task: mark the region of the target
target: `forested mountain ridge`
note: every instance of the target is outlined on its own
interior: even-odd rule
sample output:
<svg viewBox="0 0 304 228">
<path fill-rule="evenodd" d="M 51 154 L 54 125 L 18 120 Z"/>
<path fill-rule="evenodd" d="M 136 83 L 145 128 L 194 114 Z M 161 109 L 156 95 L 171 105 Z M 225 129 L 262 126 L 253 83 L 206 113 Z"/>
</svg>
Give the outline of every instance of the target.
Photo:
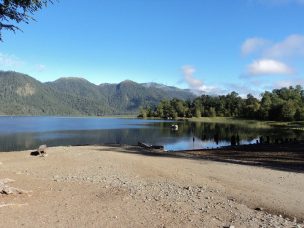
<svg viewBox="0 0 304 228">
<path fill-rule="evenodd" d="M 55 115 L 59 113 L 63 115 L 76 114 L 81 114 L 75 112 L 77 111 L 64 106 L 64 103 L 60 102 L 59 96 L 54 92 L 52 88 L 46 86 L 33 78 L 26 75 L 13 72 L 0 72 L 0 115 L 45 115 Z"/>
<path fill-rule="evenodd" d="M 142 104 L 140 106 L 146 107 L 147 106 L 152 106 L 158 104 L 160 100 L 167 99 L 171 99 L 175 98 L 184 100 L 193 99 L 195 96 L 191 92 L 187 90 L 183 90 L 175 87 L 171 87 L 165 86 L 162 88 L 155 86 L 146 87 L 145 84 L 139 84 L 130 80 L 126 80 L 118 84 L 103 84 L 99 85 L 102 92 L 108 94 L 108 103 L 117 110 L 121 113 L 125 110 L 137 113 L 139 107 L 138 104 Z"/>
<path fill-rule="evenodd" d="M 76 115 L 84 115 L 95 116 L 117 114 L 133 114 L 138 112 L 139 107 L 144 106 L 152 106 L 157 104 L 162 100 L 176 98 L 184 100 L 189 99 L 193 99 L 194 95 L 189 91 L 173 87 L 146 86 L 129 80 L 124 81 L 118 84 L 106 84 L 96 85 L 90 82 L 85 79 L 72 77 L 68 78 L 61 78 L 52 82 L 43 83 L 27 75 L 21 73 L 9 71 L 0 71 L 0 115 L 65 115 L 69 116 Z"/>
</svg>

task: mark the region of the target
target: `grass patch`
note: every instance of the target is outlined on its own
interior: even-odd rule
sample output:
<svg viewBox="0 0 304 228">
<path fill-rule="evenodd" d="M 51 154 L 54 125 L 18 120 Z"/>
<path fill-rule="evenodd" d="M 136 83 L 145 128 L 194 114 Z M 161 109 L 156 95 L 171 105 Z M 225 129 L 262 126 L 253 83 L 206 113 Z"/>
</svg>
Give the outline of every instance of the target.
<svg viewBox="0 0 304 228">
<path fill-rule="evenodd" d="M 106 115 L 104 116 L 98 116 L 101 118 L 120 118 L 133 119 L 137 118 L 137 115 Z"/>
<path fill-rule="evenodd" d="M 304 130 L 304 121 L 283 122 L 279 121 L 267 121 L 251 120 L 238 118 L 230 117 L 203 117 L 199 118 L 191 118 L 186 120 L 193 122 L 215 123 L 229 124 L 246 125 L 249 127 L 256 127 L 263 128 L 278 127 L 291 129 L 298 130 Z"/>
<path fill-rule="evenodd" d="M 286 128 L 295 130 L 299 130 L 304 131 L 304 121 L 295 121 L 291 122 L 273 122 L 271 123 L 272 125 L 273 126 Z"/>
</svg>

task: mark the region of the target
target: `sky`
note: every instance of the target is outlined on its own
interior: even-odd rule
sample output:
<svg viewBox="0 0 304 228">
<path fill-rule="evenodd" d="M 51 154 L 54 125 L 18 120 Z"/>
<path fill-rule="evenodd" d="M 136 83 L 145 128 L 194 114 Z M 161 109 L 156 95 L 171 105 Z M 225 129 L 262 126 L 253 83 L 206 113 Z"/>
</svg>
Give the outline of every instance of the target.
<svg viewBox="0 0 304 228">
<path fill-rule="evenodd" d="M 43 82 L 52 81 L 62 77 L 82 77 L 95 84 L 106 83 L 117 83 L 127 79 L 139 82 L 155 82 L 182 88 L 189 88 L 200 93 L 211 94 L 225 94 L 234 90 L 243 96 L 249 93 L 257 96 L 264 91 L 299 84 L 304 86 L 304 0 L 140 0 L 59 0 L 34 14 L 35 21 L 28 24 L 18 24 L 24 32 L 15 32 L 3 31 L 4 42 L 0 43 L 0 70 L 10 70 L 25 73 Z"/>
</svg>

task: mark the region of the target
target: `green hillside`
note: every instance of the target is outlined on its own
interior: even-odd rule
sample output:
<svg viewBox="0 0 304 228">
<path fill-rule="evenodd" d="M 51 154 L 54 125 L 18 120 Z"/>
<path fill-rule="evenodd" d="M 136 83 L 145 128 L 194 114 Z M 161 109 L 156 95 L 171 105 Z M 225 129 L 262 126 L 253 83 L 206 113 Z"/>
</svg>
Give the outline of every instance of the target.
<svg viewBox="0 0 304 228">
<path fill-rule="evenodd" d="M 4 115 L 89 115 L 96 116 L 116 114 L 136 114 L 140 106 L 155 105 L 164 99 L 170 99 L 175 98 L 184 99 L 191 99 L 195 97 L 191 92 L 173 87 L 168 87 L 163 85 L 152 83 L 141 84 L 127 80 L 117 84 L 107 84 L 95 85 L 84 79 L 80 78 L 61 78 L 53 82 L 42 83 L 35 79 L 27 75 L 21 73 L 0 71 L 0 114 Z"/>
<path fill-rule="evenodd" d="M 0 114 L 5 115 L 58 115 L 56 114 L 65 115 L 74 115 L 81 114 L 67 106 L 65 106 L 60 100 L 58 95 L 50 88 L 38 81 L 33 78 L 23 74 L 12 72 L 0 72 Z"/>
</svg>

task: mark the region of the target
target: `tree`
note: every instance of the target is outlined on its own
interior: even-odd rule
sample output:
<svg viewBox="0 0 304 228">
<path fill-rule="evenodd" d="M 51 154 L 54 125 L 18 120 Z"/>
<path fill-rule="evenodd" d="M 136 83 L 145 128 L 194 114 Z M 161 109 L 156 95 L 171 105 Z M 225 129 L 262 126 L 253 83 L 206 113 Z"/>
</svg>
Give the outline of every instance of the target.
<svg viewBox="0 0 304 228">
<path fill-rule="evenodd" d="M 141 118 L 146 119 L 147 117 L 147 113 L 146 109 L 145 109 L 141 107 L 140 106 L 139 113 L 138 117 Z"/>
<path fill-rule="evenodd" d="M 162 118 L 163 118 L 164 115 L 163 104 L 161 101 L 158 106 L 156 108 L 156 116 Z"/>
<path fill-rule="evenodd" d="M 178 117 L 184 117 L 186 116 L 187 106 L 185 102 L 181 100 L 175 98 L 170 102 L 172 107 L 174 108 L 176 112 Z"/>
<path fill-rule="evenodd" d="M 259 111 L 260 107 L 260 105 L 259 100 L 252 95 L 250 94 L 248 94 L 244 104 L 243 113 L 244 117 L 249 118 L 256 118 L 257 116 L 257 112 Z"/>
<path fill-rule="evenodd" d="M 210 107 L 209 111 L 208 112 L 208 117 L 216 117 L 216 112 L 214 107 Z"/>
<path fill-rule="evenodd" d="M 198 118 L 202 116 L 202 104 L 200 100 L 201 99 L 196 99 L 194 102 L 194 116 Z"/>
<path fill-rule="evenodd" d="M 171 101 L 161 101 L 159 105 L 153 109 L 156 117 L 166 118 L 170 117 L 174 118 L 177 117 L 186 117 L 188 118 L 205 116 L 210 117 L 220 116 L 231 117 L 240 117 L 252 119 L 271 120 L 283 121 L 304 120 L 304 90 L 299 84 L 295 87 L 276 89 L 271 92 L 266 91 L 261 94 L 262 99 L 260 100 L 250 94 L 248 94 L 246 99 L 241 98 L 235 91 L 226 95 L 217 96 L 203 95 L 194 99 L 193 101 L 188 100 L 184 101 L 176 99 L 172 99 Z"/>
<path fill-rule="evenodd" d="M 295 115 L 295 119 L 299 121 L 303 121 L 304 119 L 304 107 L 302 108 L 298 108 Z"/>
<path fill-rule="evenodd" d="M 15 32 L 18 30 L 21 30 L 16 24 L 23 22 L 27 24 L 32 20 L 34 20 L 34 19 L 31 15 L 49 3 L 53 3 L 53 0 L 0 0 L 0 41 L 2 41 L 2 30 L 4 29 L 9 30 Z"/>
<path fill-rule="evenodd" d="M 281 116 L 282 120 L 286 121 L 290 121 L 294 120 L 295 115 L 297 110 L 296 110 L 294 102 L 291 100 L 289 100 L 282 106 L 281 111 Z"/>
<path fill-rule="evenodd" d="M 272 106 L 272 98 L 271 93 L 266 91 L 266 92 L 262 94 L 262 99 L 260 104 L 259 117 L 260 119 L 265 120 L 269 119 L 269 113 Z"/>
</svg>

